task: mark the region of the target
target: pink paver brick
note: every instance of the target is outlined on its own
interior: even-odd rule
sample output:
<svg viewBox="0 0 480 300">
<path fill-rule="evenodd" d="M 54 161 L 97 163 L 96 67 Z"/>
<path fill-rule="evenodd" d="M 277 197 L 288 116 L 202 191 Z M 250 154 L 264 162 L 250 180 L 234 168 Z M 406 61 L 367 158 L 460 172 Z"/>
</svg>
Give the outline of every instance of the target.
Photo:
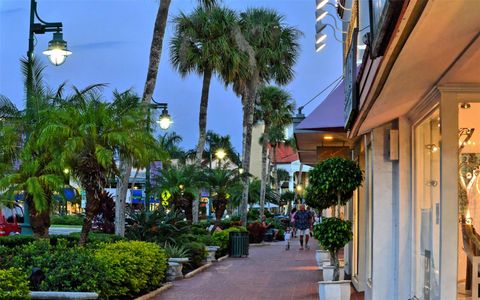
<svg viewBox="0 0 480 300">
<path fill-rule="evenodd" d="M 266 246 L 250 247 L 250 254 L 248 258 L 231 258 L 215 264 L 204 272 L 196 275 L 192 278 L 174 282 L 174 287 L 153 299 L 158 300 L 270 300 L 309 300 L 318 299 L 318 281 L 322 279 L 315 260 L 316 241 L 312 241 L 311 250 L 299 250 L 298 240 L 293 240 L 290 251 L 286 251 L 284 242 L 276 242 Z M 357 293 L 352 289 L 352 300 L 363 300 L 363 294 Z"/>
</svg>

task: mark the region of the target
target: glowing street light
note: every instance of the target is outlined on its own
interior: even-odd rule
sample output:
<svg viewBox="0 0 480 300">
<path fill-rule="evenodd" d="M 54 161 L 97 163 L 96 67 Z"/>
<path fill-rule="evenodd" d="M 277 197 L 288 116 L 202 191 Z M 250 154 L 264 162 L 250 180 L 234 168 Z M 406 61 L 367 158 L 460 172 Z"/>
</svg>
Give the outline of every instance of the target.
<svg viewBox="0 0 480 300">
<path fill-rule="evenodd" d="M 223 160 L 226 156 L 227 154 L 224 149 L 220 148 L 216 150 L 215 155 L 218 158 L 216 159 Z"/>
</svg>

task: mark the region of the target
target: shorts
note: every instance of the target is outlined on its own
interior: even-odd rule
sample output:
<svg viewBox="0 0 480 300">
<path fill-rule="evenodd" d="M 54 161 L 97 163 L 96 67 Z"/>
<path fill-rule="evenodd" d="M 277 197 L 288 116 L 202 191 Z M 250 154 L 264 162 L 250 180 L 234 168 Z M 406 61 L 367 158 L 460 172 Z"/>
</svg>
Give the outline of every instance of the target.
<svg viewBox="0 0 480 300">
<path fill-rule="evenodd" d="M 297 229 L 297 235 L 309 235 L 310 233 L 310 229 L 306 228 L 308 229 Z"/>
</svg>

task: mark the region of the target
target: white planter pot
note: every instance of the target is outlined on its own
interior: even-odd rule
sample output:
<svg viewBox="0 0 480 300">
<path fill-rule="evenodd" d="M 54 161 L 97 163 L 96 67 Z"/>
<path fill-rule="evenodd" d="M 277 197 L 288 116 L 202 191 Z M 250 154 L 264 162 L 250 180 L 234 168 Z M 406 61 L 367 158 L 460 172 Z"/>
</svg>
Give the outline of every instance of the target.
<svg viewBox="0 0 480 300">
<path fill-rule="evenodd" d="M 330 261 L 330 255 L 328 251 L 322 250 L 317 250 L 316 253 L 316 257 L 317 265 L 321 267 L 323 265 L 324 261 Z"/>
<path fill-rule="evenodd" d="M 207 246 L 205 247 L 208 253 L 207 258 L 207 262 L 211 262 L 216 260 L 215 256 L 216 252 L 219 248 L 218 246 Z"/>
<path fill-rule="evenodd" d="M 335 268 L 334 266 L 328 265 L 324 265 L 322 269 L 323 271 L 323 280 L 326 281 L 333 281 L 333 276 Z M 344 271 L 344 267 L 341 265 L 339 269 L 339 280 L 344 280 L 344 275 L 345 275 Z"/>
<path fill-rule="evenodd" d="M 340 281 L 322 281 L 318 282 L 319 284 L 319 300 L 350 300 L 351 290 L 350 286 L 351 280 L 342 280 Z"/>
<path fill-rule="evenodd" d="M 173 281 L 178 279 L 183 278 L 182 270 L 183 266 L 181 263 L 173 262 L 169 261 L 168 263 L 167 276 L 167 281 Z"/>
</svg>

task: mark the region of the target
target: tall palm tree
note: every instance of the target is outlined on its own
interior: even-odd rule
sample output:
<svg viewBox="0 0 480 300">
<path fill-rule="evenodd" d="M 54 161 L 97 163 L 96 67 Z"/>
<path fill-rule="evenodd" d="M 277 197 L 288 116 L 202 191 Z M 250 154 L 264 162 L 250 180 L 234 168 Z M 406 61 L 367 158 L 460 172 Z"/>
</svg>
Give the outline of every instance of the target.
<svg viewBox="0 0 480 300">
<path fill-rule="evenodd" d="M 236 45 L 248 55 L 248 67 L 249 71 L 246 77 L 239 77 L 234 80 L 234 90 L 242 96 L 243 114 L 243 153 L 242 157 L 243 169 L 248 173 L 249 169 L 251 150 L 254 107 L 258 86 L 269 81 L 274 81 L 280 85 L 288 83 L 294 76 L 293 68 L 299 51 L 298 39 L 301 33 L 296 29 L 285 24 L 284 17 L 280 15 L 274 10 L 253 8 L 240 14 L 239 28 L 233 28 L 236 39 Z M 247 223 L 248 178 L 244 182 L 244 189 L 241 214 L 242 222 Z"/>
<path fill-rule="evenodd" d="M 223 136 L 219 134 L 209 130 L 206 135 L 206 146 L 204 152 L 204 159 L 211 164 L 217 150 L 222 149 L 226 152 L 226 158 L 231 162 L 238 166 L 239 166 L 240 162 L 239 160 L 239 156 L 231 142 L 231 138 L 228 134 Z"/>
<path fill-rule="evenodd" d="M 287 125 L 291 123 L 291 117 L 294 109 L 294 105 L 291 101 L 291 97 L 289 93 L 276 86 L 261 86 L 257 93 L 258 97 L 258 101 L 255 107 L 255 112 L 254 117 L 256 122 L 263 122 L 264 128 L 262 142 L 262 173 L 261 184 L 260 209 L 260 215 L 264 216 L 264 210 L 265 194 L 268 176 L 267 167 L 267 152 L 270 141 L 270 128 L 273 126 L 277 127 Z"/>
<path fill-rule="evenodd" d="M 161 135 L 158 138 L 160 146 L 169 156 L 169 158 L 162 162 L 166 168 L 171 165 L 171 159 L 178 159 L 182 160 L 185 155 L 185 151 L 178 144 L 183 141 L 182 137 L 175 132 L 168 132 Z"/>
<path fill-rule="evenodd" d="M 207 8 L 203 6 L 199 6 L 189 15 L 182 13 L 174 19 L 175 27 L 175 34 L 171 41 L 170 46 L 171 62 L 175 69 L 183 76 L 193 72 L 203 76 L 203 80 L 199 113 L 199 135 L 196 154 L 196 163 L 199 167 L 202 161 L 206 138 L 207 112 L 211 79 L 214 74 L 218 74 L 228 79 L 234 78 L 241 63 L 240 54 L 236 48 L 231 46 L 234 42 L 234 38 L 230 30 L 238 23 L 235 11 L 229 9 L 216 6 Z M 198 222 L 198 201 L 194 205 L 194 222 Z"/>
<path fill-rule="evenodd" d="M 60 167 L 71 169 L 71 175 L 77 179 L 86 193 L 86 212 L 79 242 L 80 246 L 85 244 L 92 225 L 92 221 L 100 205 L 100 198 L 110 174 L 118 174 L 115 158 L 116 155 L 126 155 L 134 158 L 139 161 L 149 161 L 153 156 L 157 147 L 156 141 L 152 135 L 144 130 L 144 109 L 140 105 L 138 97 L 129 97 L 127 100 L 137 104 L 129 109 L 119 110 L 125 106 L 124 99 L 117 98 L 111 103 L 106 103 L 100 100 L 98 93 L 89 93 L 81 97 L 75 97 L 58 108 L 47 112 L 45 118 L 47 122 L 42 126 L 38 137 L 37 144 L 44 147 L 50 147 L 51 151 L 56 151 Z"/>
<path fill-rule="evenodd" d="M 280 144 L 284 144 L 285 140 L 285 133 L 284 131 L 285 127 L 276 125 L 271 127 L 269 133 L 268 137 L 270 148 L 271 146 L 272 152 L 271 159 L 273 167 L 273 176 L 274 180 L 273 181 L 275 190 L 278 190 L 277 184 L 278 182 L 278 177 L 277 168 L 278 170 L 276 159 L 277 148 L 278 148 Z"/>
<path fill-rule="evenodd" d="M 149 56 L 149 63 L 147 69 L 147 73 L 142 100 L 144 103 L 150 103 L 155 89 L 158 72 L 162 51 L 165 32 L 171 0 L 160 0 L 160 4 L 157 11 L 153 32 Z M 128 189 L 129 179 L 133 162 L 131 157 L 120 157 L 120 173 L 121 175 L 117 182 L 117 199 L 123 203 L 125 203 Z M 198 3 L 205 8 L 209 8 L 213 7 L 217 4 L 218 0 L 198 0 Z M 116 231 L 117 236 L 122 234 Z"/>
</svg>

